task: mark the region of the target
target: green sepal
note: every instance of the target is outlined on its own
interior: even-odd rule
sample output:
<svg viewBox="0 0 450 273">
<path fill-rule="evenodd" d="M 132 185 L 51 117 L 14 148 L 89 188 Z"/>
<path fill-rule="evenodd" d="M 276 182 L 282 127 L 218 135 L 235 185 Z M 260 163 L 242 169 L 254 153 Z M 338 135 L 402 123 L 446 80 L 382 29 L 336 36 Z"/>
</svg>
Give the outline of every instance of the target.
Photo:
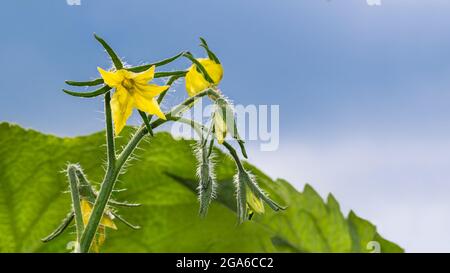
<svg viewBox="0 0 450 273">
<path fill-rule="evenodd" d="M 147 129 L 147 130 L 152 137 L 154 135 L 153 132 L 152 128 L 150 124 L 150 121 L 146 113 L 140 110 L 138 111 Z"/>
<path fill-rule="evenodd" d="M 60 235 L 70 224 L 74 218 L 74 213 L 72 210 L 71 212 L 67 214 L 67 215 L 63 220 L 59 226 L 50 234 L 44 238 L 41 239 L 41 241 L 45 243 L 50 241 L 54 239 Z"/>
<path fill-rule="evenodd" d="M 224 120 L 227 127 L 227 132 L 229 132 L 234 139 L 238 142 L 242 155 L 247 159 L 248 157 L 245 146 L 245 143 L 240 136 L 238 132 L 237 125 L 237 123 L 234 116 L 234 111 L 227 101 L 227 100 L 221 97 L 222 98 L 217 99 L 216 102 L 218 109 L 216 113 L 218 113 L 222 118 Z M 231 117 L 231 120 L 227 120 L 228 117 Z"/>
<path fill-rule="evenodd" d="M 245 180 L 244 180 L 242 175 L 242 171 L 238 171 L 235 178 L 236 188 L 237 209 L 237 213 L 238 219 L 239 224 L 243 223 L 247 218 L 247 204 L 246 189 L 247 191 Z"/>
<path fill-rule="evenodd" d="M 200 166 L 200 172 L 199 195 L 199 202 L 200 200 L 199 213 L 200 217 L 205 217 L 208 211 L 209 206 L 213 198 L 214 192 L 214 181 L 211 175 L 210 165 L 209 162 L 203 162 Z"/>
<path fill-rule="evenodd" d="M 243 140 L 239 139 L 238 138 L 237 142 L 240 148 L 241 152 L 245 159 L 248 159 L 248 157 L 245 146 L 245 142 Z"/>
<path fill-rule="evenodd" d="M 121 216 L 118 214 L 114 212 L 111 212 L 112 215 L 120 221 L 129 227 L 135 230 L 138 230 L 142 227 L 135 225 L 132 224 L 126 220 Z"/>
<path fill-rule="evenodd" d="M 142 72 L 149 69 L 150 67 L 154 65 L 155 67 L 162 66 L 168 64 L 182 56 L 185 52 L 184 50 L 176 55 L 166 59 L 156 62 L 144 65 L 128 68 L 126 69 L 129 71 L 137 73 Z"/>
<path fill-rule="evenodd" d="M 169 71 L 167 72 L 157 72 L 154 74 L 154 78 L 159 78 L 175 76 L 184 77 L 187 73 L 187 71 Z"/>
<path fill-rule="evenodd" d="M 110 57 L 116 69 L 118 70 L 123 68 L 123 65 L 121 61 L 117 55 L 114 51 L 105 40 L 98 36 L 99 35 L 94 34 L 95 39 L 102 45 Z"/>
<path fill-rule="evenodd" d="M 269 198 L 267 194 L 262 191 L 262 190 L 257 184 L 253 175 L 252 175 L 247 172 L 242 172 L 240 177 L 243 181 L 249 188 L 255 196 L 262 199 L 271 209 L 275 211 L 284 210 L 287 208 L 283 206 L 282 206 L 278 204 L 270 198 Z"/>
<path fill-rule="evenodd" d="M 104 80 L 102 78 L 98 78 L 90 81 L 72 81 L 68 80 L 64 82 L 67 84 L 73 86 L 96 86 L 104 83 Z"/>
<path fill-rule="evenodd" d="M 142 205 L 137 203 L 120 202 L 113 199 L 109 199 L 108 202 L 108 204 L 113 206 L 130 207 L 138 207 Z"/>
<path fill-rule="evenodd" d="M 178 79 L 185 76 L 185 73 L 184 75 L 178 74 L 179 75 L 174 75 L 170 78 L 168 80 L 165 85 L 169 85 L 169 86 L 171 85 Z"/>
<path fill-rule="evenodd" d="M 208 152 L 207 156 L 209 159 L 211 155 L 214 147 L 214 138 L 211 138 L 209 148 L 208 147 Z"/>
<path fill-rule="evenodd" d="M 190 52 L 187 52 L 182 55 L 189 59 L 192 63 L 196 65 L 196 66 L 200 71 L 203 75 L 206 81 L 207 80 L 209 83 L 214 84 L 215 84 L 211 77 L 210 76 L 207 72 L 203 65 L 197 60 L 194 57 Z"/>
<path fill-rule="evenodd" d="M 76 92 L 64 89 L 63 90 L 65 93 L 73 96 L 78 97 L 90 98 L 99 96 L 104 94 L 111 90 L 112 88 L 106 85 L 96 90 L 89 92 Z"/>
<path fill-rule="evenodd" d="M 86 199 L 91 202 L 94 203 L 97 196 L 96 192 L 89 181 L 87 179 L 81 168 L 76 168 L 75 173 L 77 177 L 79 184 L 79 190 L 80 198 L 82 198 Z"/>
<path fill-rule="evenodd" d="M 197 170 L 197 174 L 199 178 L 198 192 L 200 205 L 199 210 L 199 214 L 202 218 L 206 216 L 208 211 L 209 206 L 215 195 L 215 191 L 216 185 L 214 171 L 214 162 L 211 161 L 210 156 L 208 152 L 208 147 L 204 145 L 201 139 L 197 144 L 196 150 L 196 154 L 199 164 Z"/>
<path fill-rule="evenodd" d="M 208 45 L 205 39 L 201 37 L 200 38 L 201 44 L 199 45 L 205 49 L 208 55 L 209 59 L 213 60 L 215 63 L 220 64 L 220 61 L 216 55 L 210 50 Z"/>
</svg>

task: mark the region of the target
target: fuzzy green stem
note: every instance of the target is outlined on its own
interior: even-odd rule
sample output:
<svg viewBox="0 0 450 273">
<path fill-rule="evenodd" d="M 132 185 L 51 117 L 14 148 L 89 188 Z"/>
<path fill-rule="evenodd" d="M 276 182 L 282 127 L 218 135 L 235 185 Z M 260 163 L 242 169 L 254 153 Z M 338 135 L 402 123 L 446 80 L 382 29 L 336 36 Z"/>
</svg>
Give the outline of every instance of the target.
<svg viewBox="0 0 450 273">
<path fill-rule="evenodd" d="M 87 225 L 81 237 L 80 244 L 80 251 L 83 253 L 88 252 L 93 240 L 109 199 L 119 172 L 115 172 L 115 164 L 116 160 L 112 118 L 110 100 L 111 100 L 110 93 L 105 93 L 105 113 L 106 131 L 107 153 L 108 162 L 106 174 L 103 181 L 97 198 Z"/>
<path fill-rule="evenodd" d="M 239 171 L 244 171 L 245 173 L 245 170 L 236 151 L 230 144 L 224 141 L 222 144 L 229 152 L 230 154 L 233 158 Z"/>
<path fill-rule="evenodd" d="M 69 226 L 71 222 L 74 218 L 74 213 L 72 209 L 63 220 L 59 226 L 50 234 L 44 238 L 41 239 L 41 241 L 45 243 L 50 241 L 61 235 L 64 230 Z"/>
<path fill-rule="evenodd" d="M 108 166 L 109 168 L 113 168 L 116 159 L 115 150 L 114 134 L 113 129 L 112 114 L 110 102 L 111 101 L 111 97 L 110 93 L 106 93 L 105 96 L 105 108 L 106 130 L 107 151 L 108 159 Z"/>
</svg>

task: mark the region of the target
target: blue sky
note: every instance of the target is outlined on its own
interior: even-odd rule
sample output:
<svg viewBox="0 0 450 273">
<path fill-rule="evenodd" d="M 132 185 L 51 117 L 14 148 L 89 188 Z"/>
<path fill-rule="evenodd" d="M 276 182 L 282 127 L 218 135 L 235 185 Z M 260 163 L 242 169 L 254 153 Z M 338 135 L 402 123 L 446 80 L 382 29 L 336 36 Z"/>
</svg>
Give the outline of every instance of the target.
<svg viewBox="0 0 450 273">
<path fill-rule="evenodd" d="M 66 79 L 80 80 L 97 77 L 96 66 L 108 67 L 110 63 L 102 50 L 92 37 L 94 32 L 106 38 L 128 63 L 137 64 L 162 59 L 187 48 L 197 54 L 204 54 L 197 46 L 199 36 L 205 37 L 222 61 L 226 72 L 220 88 L 236 102 L 242 104 L 279 104 L 281 116 L 280 149 L 274 152 L 260 152 L 252 142 L 252 161 L 267 171 L 271 176 L 287 178 L 300 189 L 309 182 L 323 195 L 333 191 L 345 210 L 352 209 L 377 224 L 381 234 L 399 243 L 409 251 L 450 251 L 450 202 L 448 198 L 450 191 L 450 34 L 450 2 L 443 0 L 382 0 L 382 6 L 368 6 L 365 0 L 300 0 L 155 1 L 81 0 L 81 6 L 68 6 L 65 0 L 49 1 L 3 1 L 0 13 L 0 55 L 2 80 L 0 84 L 0 120 L 13 122 L 45 132 L 68 136 L 86 134 L 102 129 L 101 99 L 81 100 L 65 95 L 60 91 Z M 181 102 L 186 96 L 181 83 L 168 98 L 168 103 Z M 189 63 L 180 59 L 174 67 L 186 67 Z"/>
</svg>

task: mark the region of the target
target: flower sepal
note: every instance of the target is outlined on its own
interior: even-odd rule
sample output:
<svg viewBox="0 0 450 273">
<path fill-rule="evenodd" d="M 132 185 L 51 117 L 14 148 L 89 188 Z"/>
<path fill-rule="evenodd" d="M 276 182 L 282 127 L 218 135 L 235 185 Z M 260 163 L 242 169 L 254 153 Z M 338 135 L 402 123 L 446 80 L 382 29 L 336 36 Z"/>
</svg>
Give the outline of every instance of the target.
<svg viewBox="0 0 450 273">
<path fill-rule="evenodd" d="M 266 203 L 269 207 L 275 211 L 283 210 L 287 208 L 278 204 L 274 201 L 260 188 L 256 182 L 255 176 L 247 171 L 242 169 L 235 174 L 234 178 L 234 182 L 236 187 L 237 207 L 237 212 L 239 224 L 247 220 L 251 219 L 253 213 L 263 214 L 265 212 L 263 203 Z"/>
</svg>

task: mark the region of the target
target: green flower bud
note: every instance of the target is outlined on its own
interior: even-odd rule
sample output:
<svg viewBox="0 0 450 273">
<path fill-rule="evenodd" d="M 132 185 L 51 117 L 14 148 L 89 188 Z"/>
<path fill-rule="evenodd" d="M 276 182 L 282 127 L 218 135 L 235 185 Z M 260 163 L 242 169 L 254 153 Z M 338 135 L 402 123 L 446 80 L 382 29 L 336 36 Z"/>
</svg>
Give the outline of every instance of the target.
<svg viewBox="0 0 450 273">
<path fill-rule="evenodd" d="M 206 216 L 209 206 L 211 202 L 215 197 L 215 192 L 216 186 L 214 170 L 214 164 L 213 162 L 214 154 L 209 150 L 207 145 L 202 145 L 202 142 L 199 142 L 195 148 L 195 153 L 197 158 L 198 164 L 197 171 L 197 175 L 199 179 L 199 184 L 197 189 L 199 197 L 198 197 L 200 204 L 199 213 L 201 217 Z"/>
</svg>

